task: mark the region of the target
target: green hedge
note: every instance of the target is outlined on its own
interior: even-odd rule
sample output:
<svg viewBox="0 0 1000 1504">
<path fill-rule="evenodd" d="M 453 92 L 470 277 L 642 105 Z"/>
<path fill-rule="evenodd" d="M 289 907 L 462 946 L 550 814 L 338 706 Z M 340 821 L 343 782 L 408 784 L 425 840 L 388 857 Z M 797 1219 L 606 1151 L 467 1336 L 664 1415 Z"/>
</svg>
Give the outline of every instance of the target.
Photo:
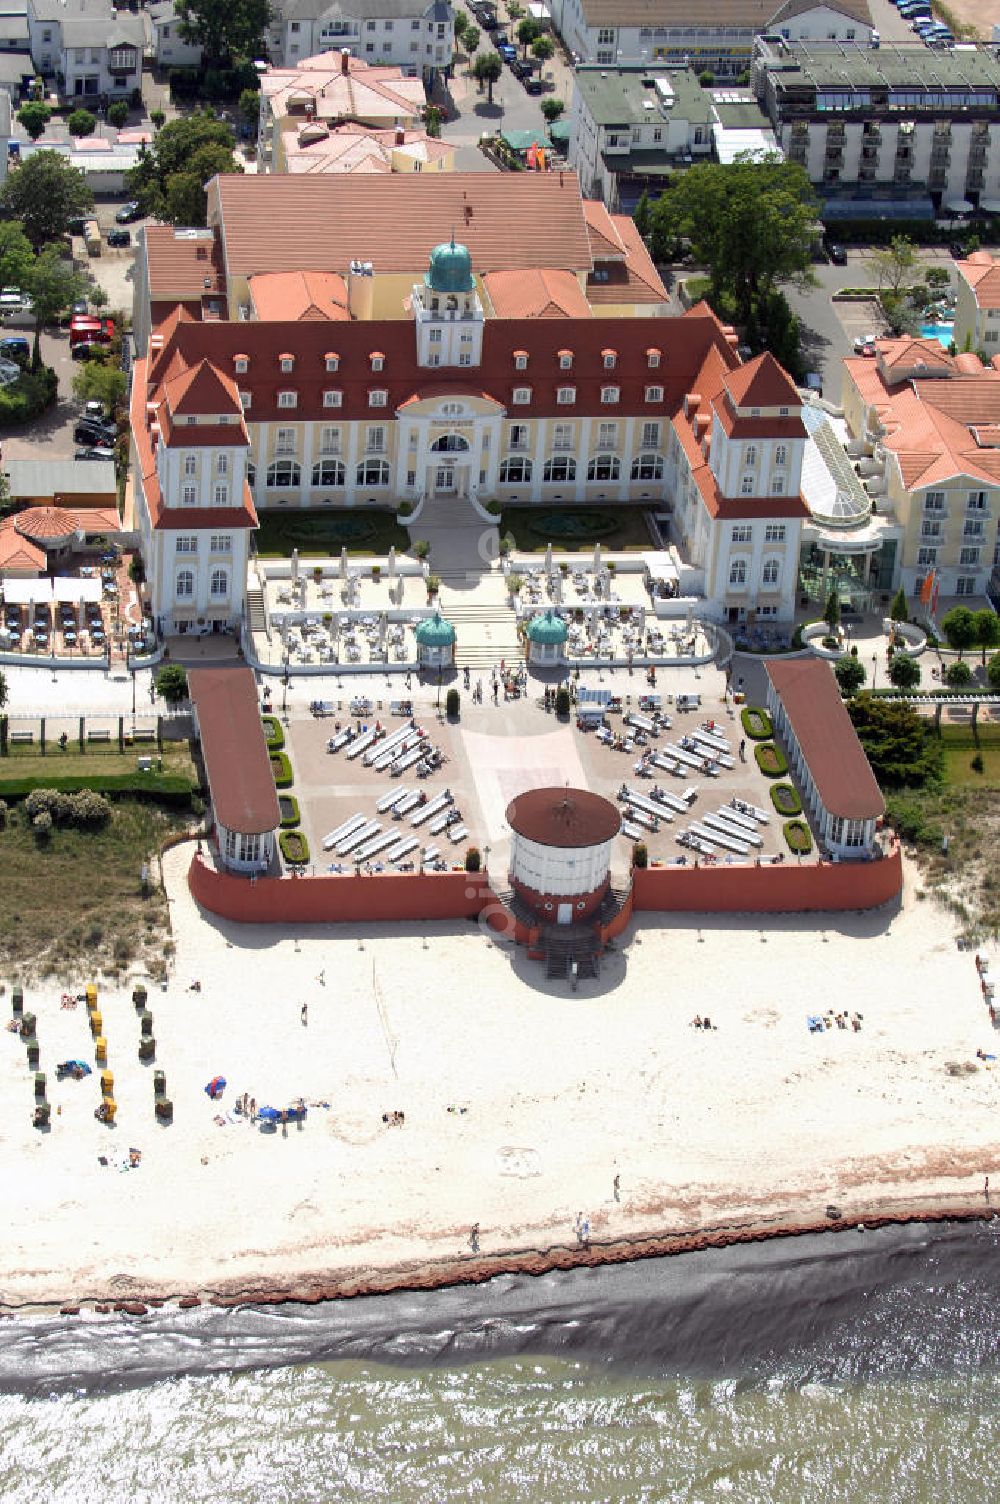
<svg viewBox="0 0 1000 1504">
<path fill-rule="evenodd" d="M 279 808 L 281 816 L 281 827 L 287 829 L 292 829 L 300 824 L 300 812 L 296 797 L 288 794 L 282 794 L 279 798 Z"/>
<path fill-rule="evenodd" d="M 772 742 L 757 743 L 754 748 L 754 755 L 759 769 L 766 777 L 773 778 L 780 777 L 788 772 L 788 766 L 786 758 L 780 748 Z"/>
<path fill-rule="evenodd" d="M 300 864 L 308 862 L 310 856 L 308 843 L 304 833 L 298 830 L 281 830 L 279 834 L 279 843 L 282 855 L 287 864 Z"/>
<path fill-rule="evenodd" d="M 773 727 L 768 713 L 763 707 L 749 706 L 744 706 L 741 710 L 740 716 L 743 729 L 748 737 L 756 741 L 769 740 L 773 735 Z"/>
<path fill-rule="evenodd" d="M 290 787 L 294 782 L 291 764 L 287 754 L 281 750 L 270 754 L 270 763 L 276 786 L 280 789 Z"/>
<path fill-rule="evenodd" d="M 269 751 L 279 751 L 284 747 L 285 743 L 284 731 L 278 718 L 272 715 L 263 715 L 262 721 L 266 742 Z"/>
<path fill-rule="evenodd" d="M 791 851 L 797 855 L 803 855 L 812 850 L 812 838 L 808 826 L 802 820 L 789 820 L 783 825 L 783 830 L 786 841 Z"/>
<path fill-rule="evenodd" d="M 194 791 L 189 781 L 178 775 L 164 774 L 137 774 L 74 776 L 60 776 L 44 771 L 38 774 L 0 781 L 0 798 L 7 800 L 20 800 L 37 788 L 52 788 L 63 792 L 94 791 L 112 798 L 135 798 L 158 802 L 177 808 L 188 808 Z"/>
<path fill-rule="evenodd" d="M 56 402 L 58 388 L 58 379 L 54 370 L 43 366 L 38 371 L 26 370 L 18 380 L 0 392 L 0 429 L 32 421 Z"/>
<path fill-rule="evenodd" d="M 770 797 L 776 811 L 783 817 L 792 817 L 800 814 L 802 809 L 801 801 L 795 788 L 789 783 L 771 784 L 770 791 Z"/>
</svg>

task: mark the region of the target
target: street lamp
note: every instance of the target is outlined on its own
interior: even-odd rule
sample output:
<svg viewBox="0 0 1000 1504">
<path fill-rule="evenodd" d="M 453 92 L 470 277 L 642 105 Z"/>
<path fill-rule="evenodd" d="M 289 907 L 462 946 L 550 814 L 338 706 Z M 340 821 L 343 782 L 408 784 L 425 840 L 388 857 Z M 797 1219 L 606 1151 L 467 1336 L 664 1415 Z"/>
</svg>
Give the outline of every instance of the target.
<svg viewBox="0 0 1000 1504">
<path fill-rule="evenodd" d="M 878 662 L 877 654 L 875 654 L 872 661 L 873 665 L 872 688 L 875 688 L 877 672 Z"/>
<path fill-rule="evenodd" d="M 484 871 L 488 876 L 489 868 L 489 860 L 491 849 L 490 845 L 486 844 L 484 847 Z"/>
<path fill-rule="evenodd" d="M 437 673 L 437 710 L 440 714 L 441 704 L 441 691 L 443 676 L 443 668 L 439 663 Z"/>
</svg>

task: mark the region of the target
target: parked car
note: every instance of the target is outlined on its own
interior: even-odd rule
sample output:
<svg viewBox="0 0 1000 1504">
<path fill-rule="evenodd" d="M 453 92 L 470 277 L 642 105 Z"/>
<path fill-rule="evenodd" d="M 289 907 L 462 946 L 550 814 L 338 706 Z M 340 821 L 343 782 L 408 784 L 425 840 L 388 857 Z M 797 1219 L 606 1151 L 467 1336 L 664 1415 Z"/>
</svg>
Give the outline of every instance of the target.
<svg viewBox="0 0 1000 1504">
<path fill-rule="evenodd" d="M 138 201 L 128 201 L 118 210 L 115 216 L 116 223 L 120 225 L 128 225 L 138 220 L 142 217 L 141 207 Z"/>
<path fill-rule="evenodd" d="M 835 265 L 842 266 L 847 264 L 847 256 L 846 251 L 843 246 L 836 242 L 828 241 L 825 244 L 826 253 L 830 263 Z"/>
<path fill-rule="evenodd" d="M 90 400 L 85 403 L 83 417 L 87 419 L 102 423 L 109 421 L 106 416 L 105 406 L 102 402 L 95 400 Z"/>
<path fill-rule="evenodd" d="M 117 428 L 115 424 L 88 418 L 84 418 L 77 421 L 74 428 L 74 440 L 77 444 L 88 445 L 113 444 L 117 437 Z"/>
<path fill-rule="evenodd" d="M 23 336 L 5 336 L 0 339 L 0 357 L 4 357 L 25 365 L 30 359 L 31 347 L 27 338 Z"/>
<path fill-rule="evenodd" d="M 543 91 L 542 79 L 536 74 L 534 74 L 523 82 L 526 92 L 530 95 L 540 95 Z"/>
<path fill-rule="evenodd" d="M 959 260 L 966 259 L 969 254 L 968 247 L 962 242 L 957 240 L 950 243 L 948 248 L 951 255 L 954 259 Z"/>
<path fill-rule="evenodd" d="M 113 448 L 105 446 L 94 446 L 77 449 L 74 453 L 74 459 L 84 461 L 95 461 L 100 460 L 113 461 L 115 457 Z"/>
<path fill-rule="evenodd" d="M 108 246 L 112 248 L 123 248 L 131 245 L 131 234 L 129 229 L 119 228 L 108 231 L 106 238 Z"/>
</svg>

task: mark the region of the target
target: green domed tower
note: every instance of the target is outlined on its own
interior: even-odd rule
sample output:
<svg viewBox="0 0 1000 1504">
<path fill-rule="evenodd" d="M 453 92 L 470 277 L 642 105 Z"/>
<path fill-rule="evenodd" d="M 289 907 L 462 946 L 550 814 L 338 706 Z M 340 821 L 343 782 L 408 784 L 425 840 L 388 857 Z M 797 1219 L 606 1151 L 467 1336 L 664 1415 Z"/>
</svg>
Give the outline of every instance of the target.
<svg viewBox="0 0 1000 1504">
<path fill-rule="evenodd" d="M 451 241 L 437 245 L 431 250 L 429 268 L 424 277 L 424 284 L 430 291 L 441 294 L 471 293 L 474 289 L 471 258 L 468 247 L 456 243 L 453 235 Z"/>
</svg>

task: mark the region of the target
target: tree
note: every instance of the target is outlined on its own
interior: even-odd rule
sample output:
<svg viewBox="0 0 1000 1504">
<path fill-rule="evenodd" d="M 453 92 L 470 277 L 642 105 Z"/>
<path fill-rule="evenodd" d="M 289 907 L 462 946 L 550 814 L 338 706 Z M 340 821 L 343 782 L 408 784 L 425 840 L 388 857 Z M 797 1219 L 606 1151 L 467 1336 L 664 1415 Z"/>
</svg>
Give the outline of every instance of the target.
<svg viewBox="0 0 1000 1504">
<path fill-rule="evenodd" d="M 472 25 L 468 25 L 463 35 L 463 47 L 467 57 L 471 59 L 477 51 L 481 38 L 481 34 L 480 29 Z"/>
<path fill-rule="evenodd" d="M 890 701 L 864 693 L 849 699 L 847 709 L 877 780 L 882 787 L 920 787 L 939 778 L 941 762 L 941 742 L 935 735 L 933 721 L 922 715 L 908 701 Z"/>
<path fill-rule="evenodd" d="M 666 261 L 678 237 L 687 241 L 696 260 L 708 268 L 714 295 L 727 294 L 733 299 L 737 321 L 743 323 L 763 294 L 786 282 L 810 286 L 817 203 L 805 168 L 773 157 L 754 159 L 744 153 L 731 164 L 697 164 L 675 177 L 653 209 L 653 257 Z"/>
<path fill-rule="evenodd" d="M 1000 646 L 1000 618 L 992 608 L 985 608 L 974 613 L 974 621 L 976 632 L 976 642 L 982 652 L 982 663 L 985 667 L 987 650 Z"/>
<path fill-rule="evenodd" d="M 914 689 L 919 685 L 922 677 L 920 666 L 913 658 L 906 654 L 897 652 L 892 657 L 889 669 L 889 677 L 892 684 L 898 688 L 905 690 Z"/>
<path fill-rule="evenodd" d="M 178 704 L 186 698 L 188 693 L 187 677 L 184 668 L 178 664 L 167 664 L 158 671 L 155 681 L 156 693 L 170 706 Z"/>
<path fill-rule="evenodd" d="M 476 79 L 481 92 L 484 82 L 488 90 L 488 103 L 492 106 L 493 98 L 493 86 L 500 79 L 502 72 L 502 62 L 499 55 L 495 52 L 477 54 L 472 67 L 472 76 Z"/>
<path fill-rule="evenodd" d="M 565 106 L 563 101 L 555 98 L 547 98 L 541 102 L 541 111 L 546 122 L 550 125 L 562 116 Z"/>
<path fill-rule="evenodd" d="M 264 51 L 264 35 L 275 15 L 269 0 L 177 0 L 176 10 L 180 23 L 180 34 L 184 40 L 202 47 L 206 65 L 212 67 L 236 59 L 248 60 L 261 56 Z"/>
<path fill-rule="evenodd" d="M 158 130 L 162 128 L 166 121 L 166 113 L 161 109 L 150 111 L 149 117 L 154 129 Z"/>
<path fill-rule="evenodd" d="M 217 173 L 242 172 L 233 154 L 235 139 L 228 125 L 207 112 L 196 112 L 189 116 L 172 121 L 163 127 L 128 176 L 129 189 L 140 202 L 143 212 L 177 225 L 204 226 L 206 211 L 205 184 Z"/>
<path fill-rule="evenodd" d="M 245 87 L 241 92 L 239 98 L 238 110 L 242 122 L 256 135 L 259 126 L 260 110 L 260 90 Z"/>
<path fill-rule="evenodd" d="M 8 686 L 6 676 L 0 671 L 0 708 L 6 706 L 8 698 Z"/>
<path fill-rule="evenodd" d="M 470 24 L 469 18 L 464 11 L 457 10 L 454 19 L 454 34 L 457 42 L 462 43 Z"/>
<path fill-rule="evenodd" d="M 992 690 L 1000 690 L 1000 653 L 992 655 L 987 665 L 986 675 L 988 684 Z"/>
<path fill-rule="evenodd" d="M 51 107 L 39 101 L 29 101 L 17 112 L 17 119 L 32 140 L 38 140 L 44 132 L 52 114 Z"/>
<path fill-rule="evenodd" d="M 841 613 L 839 595 L 836 589 L 832 589 L 829 595 L 823 613 L 823 619 L 827 622 L 832 634 L 840 623 Z"/>
<path fill-rule="evenodd" d="M 13 221 L 0 221 L 0 285 L 25 288 L 29 279 L 34 262 L 33 251 L 21 225 Z"/>
<path fill-rule="evenodd" d="M 866 274 L 877 284 L 880 294 L 887 291 L 894 297 L 898 298 L 904 285 L 913 275 L 917 262 L 917 253 L 908 238 L 902 235 L 893 237 L 888 246 L 872 250 L 866 262 Z"/>
<path fill-rule="evenodd" d="M 28 290 L 32 296 L 38 330 L 53 324 L 78 300 L 83 298 L 89 290 L 89 279 L 84 275 L 74 270 L 72 261 L 62 259 L 59 245 L 45 246 L 36 258 L 27 280 Z"/>
<path fill-rule="evenodd" d="M 528 47 L 542 35 L 542 29 L 538 22 L 529 16 L 519 22 L 516 35 L 518 42 L 523 46 L 523 57 L 527 57 Z"/>
<path fill-rule="evenodd" d="M 14 220 L 20 221 L 31 244 L 36 248 L 59 239 L 67 233 L 70 220 L 92 209 L 94 199 L 82 172 L 68 164 L 63 155 L 51 150 L 40 150 L 10 173 L 0 193 L 0 202 Z"/>
<path fill-rule="evenodd" d="M 108 295 L 104 288 L 97 283 L 89 290 L 88 299 L 92 307 L 99 310 L 107 306 L 109 301 Z"/>
<path fill-rule="evenodd" d="M 130 111 L 129 103 L 125 100 L 115 100 L 109 106 L 107 112 L 107 120 L 118 129 L 122 129 L 127 124 Z"/>
<path fill-rule="evenodd" d="M 427 136 L 433 139 L 441 138 L 442 114 L 441 109 L 433 105 L 429 105 L 425 108 L 424 117 L 425 128 Z"/>
<path fill-rule="evenodd" d="M 107 411 L 113 413 L 124 400 L 127 389 L 127 378 L 119 367 L 96 359 L 81 364 L 74 375 L 73 382 L 74 395 L 82 402 L 99 401 Z"/>
<path fill-rule="evenodd" d="M 906 622 L 909 618 L 908 605 L 904 588 L 901 584 L 892 600 L 890 608 L 890 619 L 895 622 Z"/>
<path fill-rule="evenodd" d="M 977 640 L 977 628 L 974 614 L 965 606 L 956 606 L 945 615 L 941 623 L 941 628 L 950 647 L 958 652 L 960 657 L 965 650 L 973 646 Z"/>
<path fill-rule="evenodd" d="M 555 48 L 554 43 L 548 35 L 541 35 L 531 45 L 532 56 L 541 63 L 548 61 L 554 54 Z"/>
<path fill-rule="evenodd" d="M 972 671 L 967 663 L 960 659 L 948 665 L 944 673 L 944 679 L 948 687 L 957 689 L 966 688 L 972 681 Z"/>
<path fill-rule="evenodd" d="M 93 134 L 97 125 L 97 119 L 92 113 L 84 109 L 80 108 L 73 111 L 67 119 L 67 124 L 71 137 L 87 137 Z"/>
<path fill-rule="evenodd" d="M 648 193 L 644 190 L 636 206 L 633 216 L 634 222 L 641 237 L 646 240 L 651 233 L 652 225 L 652 210 Z"/>
<path fill-rule="evenodd" d="M 845 697 L 852 697 L 862 686 L 866 680 L 866 670 L 858 658 L 848 654 L 840 658 L 834 665 L 834 672 L 841 690 Z"/>
</svg>

